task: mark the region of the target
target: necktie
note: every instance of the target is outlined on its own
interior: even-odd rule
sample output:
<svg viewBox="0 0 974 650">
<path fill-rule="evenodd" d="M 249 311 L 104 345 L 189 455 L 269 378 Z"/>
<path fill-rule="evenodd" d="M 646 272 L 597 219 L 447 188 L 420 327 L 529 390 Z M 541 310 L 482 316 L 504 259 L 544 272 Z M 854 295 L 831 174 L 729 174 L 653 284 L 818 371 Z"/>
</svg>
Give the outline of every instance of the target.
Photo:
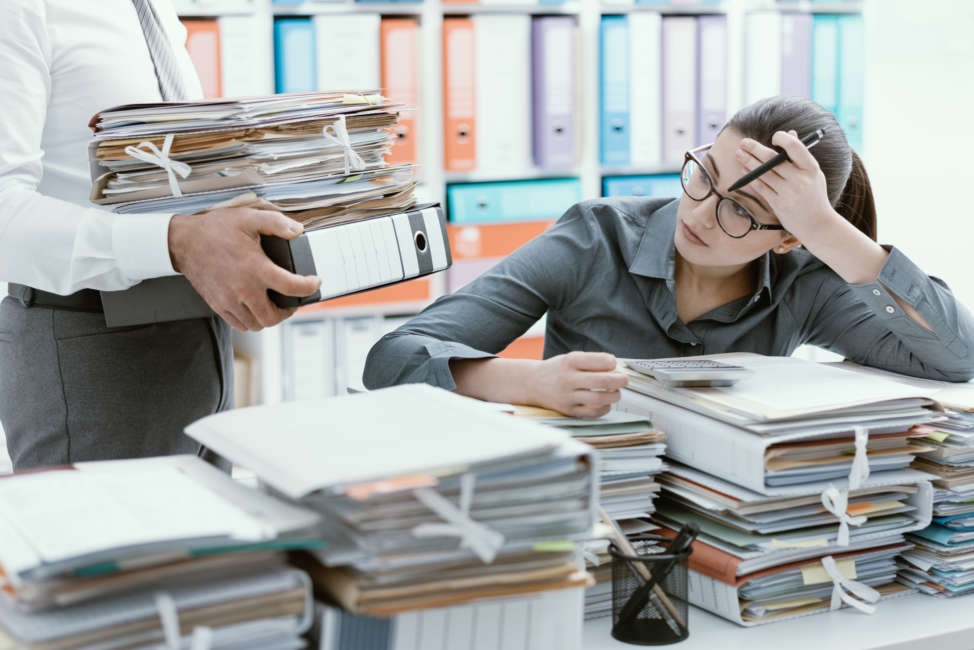
<svg viewBox="0 0 974 650">
<path fill-rule="evenodd" d="M 181 72 L 170 42 L 154 9 L 151 0 L 132 0 L 142 28 L 155 69 L 161 96 L 164 101 L 175 101 L 187 99 L 187 91 L 182 78 Z"/>
</svg>

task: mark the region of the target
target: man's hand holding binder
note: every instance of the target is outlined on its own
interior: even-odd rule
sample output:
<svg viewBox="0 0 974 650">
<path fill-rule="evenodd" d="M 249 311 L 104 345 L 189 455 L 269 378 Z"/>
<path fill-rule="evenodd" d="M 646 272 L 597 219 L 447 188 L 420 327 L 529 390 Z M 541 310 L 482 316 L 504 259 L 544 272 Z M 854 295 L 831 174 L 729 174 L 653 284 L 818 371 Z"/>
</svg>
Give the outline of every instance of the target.
<svg viewBox="0 0 974 650">
<path fill-rule="evenodd" d="M 318 290 L 320 279 L 316 276 L 296 275 L 273 263 L 261 248 L 260 235 L 270 235 L 290 240 L 303 234 L 303 225 L 277 211 L 260 207 L 225 207 L 189 215 L 173 215 L 169 229 L 169 249 L 174 269 L 185 276 L 208 305 L 234 328 L 243 331 L 255 331 L 278 324 L 294 313 L 295 309 L 283 309 L 273 304 L 268 295 L 268 289 L 290 296 L 301 297 L 310 295 Z"/>
</svg>

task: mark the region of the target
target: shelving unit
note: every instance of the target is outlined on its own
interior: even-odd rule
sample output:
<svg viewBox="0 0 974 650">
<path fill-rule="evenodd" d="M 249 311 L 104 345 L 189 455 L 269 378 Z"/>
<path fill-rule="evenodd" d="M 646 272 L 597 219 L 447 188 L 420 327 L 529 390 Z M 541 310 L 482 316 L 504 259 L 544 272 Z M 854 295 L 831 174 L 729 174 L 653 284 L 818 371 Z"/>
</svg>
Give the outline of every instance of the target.
<svg viewBox="0 0 974 650">
<path fill-rule="evenodd" d="M 272 22 L 275 16 L 313 16 L 364 13 L 394 16 L 416 16 L 420 22 L 419 105 L 421 140 L 418 144 L 421 179 L 418 194 L 422 200 L 446 202 L 447 184 L 572 177 L 580 180 L 583 199 L 601 197 L 603 177 L 680 172 L 676 167 L 602 166 L 599 161 L 599 31 L 601 16 L 653 11 L 666 15 L 725 14 L 727 19 L 728 74 L 726 87 L 728 116 L 744 105 L 744 73 L 745 15 L 754 11 L 795 11 L 815 13 L 856 13 L 862 10 L 861 2 L 770 2 L 766 0 L 726 0 L 718 5 L 709 3 L 670 5 L 600 2 L 593 0 L 557 4 L 507 3 L 503 4 L 449 3 L 435 0 L 413 3 L 306 2 L 298 5 L 272 5 L 270 0 L 177 0 L 177 11 L 185 17 L 236 15 L 251 15 L 268 37 L 255 45 L 273 60 Z M 577 165 L 568 170 L 528 167 L 515 173 L 505 170 L 478 170 L 470 172 L 445 172 L 443 168 L 442 41 L 442 24 L 444 16 L 513 13 L 535 15 L 574 15 L 578 21 L 581 69 L 577 70 L 580 114 L 576 116 L 576 127 L 581 129 Z M 283 330 L 288 327 L 288 322 L 261 332 L 237 336 L 236 346 L 258 360 L 261 366 L 260 398 L 267 403 L 281 400 L 284 372 Z M 398 316 L 418 312 L 426 301 L 301 311 L 292 319 L 295 323 L 324 318 L 338 319 L 369 316 Z M 273 92 L 273 67 L 269 65 L 263 85 L 268 93 Z M 441 277 L 434 281 L 435 293 L 442 293 L 445 285 Z"/>
</svg>

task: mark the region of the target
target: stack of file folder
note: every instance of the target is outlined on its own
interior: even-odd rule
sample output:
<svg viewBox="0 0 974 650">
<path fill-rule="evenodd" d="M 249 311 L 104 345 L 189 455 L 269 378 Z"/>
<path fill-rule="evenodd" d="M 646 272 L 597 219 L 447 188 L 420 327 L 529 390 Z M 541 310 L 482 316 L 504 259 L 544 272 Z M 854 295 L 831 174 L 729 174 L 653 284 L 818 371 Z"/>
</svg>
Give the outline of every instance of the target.
<svg viewBox="0 0 974 650">
<path fill-rule="evenodd" d="M 580 591 L 592 581 L 580 563 L 580 543 L 592 536 L 597 498 L 597 458 L 592 448 L 555 429 L 501 413 L 490 406 L 424 385 L 408 385 L 348 396 L 242 409 L 209 416 L 189 426 L 187 433 L 224 456 L 249 469 L 276 492 L 321 514 L 326 545 L 300 561 L 312 576 L 318 594 L 337 602 L 348 612 L 385 617 L 488 599 L 567 589 Z M 581 628 L 581 610 L 577 619 L 542 620 L 541 625 Z"/>
<path fill-rule="evenodd" d="M 653 423 L 667 432 L 668 470 L 658 477 L 663 489 L 654 519 L 672 534 L 686 523 L 695 522 L 701 531 L 691 556 L 689 598 L 694 603 L 742 625 L 754 625 L 828 610 L 846 603 L 869 612 L 878 599 L 909 592 L 910 588 L 896 582 L 896 556 L 912 547 L 904 536 L 929 526 L 933 499 L 930 475 L 909 467 L 917 454 L 933 451 L 926 443 L 927 425 L 945 419 L 939 406 L 929 393 L 890 378 L 871 375 L 852 366 L 817 364 L 799 359 L 739 354 L 716 356 L 719 360 L 751 369 L 751 374 L 733 386 L 704 388 L 672 387 L 629 370 L 630 386 L 624 391 L 621 410 L 652 415 Z"/>
<path fill-rule="evenodd" d="M 915 547 L 903 554 L 899 561 L 898 581 L 929 595 L 951 597 L 971 593 L 974 589 L 974 514 L 966 512 L 962 514 L 934 517 L 932 526 L 908 536 Z"/>
<path fill-rule="evenodd" d="M 653 500 L 660 487 L 654 477 L 665 469 L 662 457 L 665 451 L 665 434 L 654 427 L 650 420 L 643 416 L 616 412 L 592 419 L 566 417 L 556 412 L 534 407 L 516 406 L 515 415 L 530 418 L 536 422 L 564 430 L 576 440 L 587 444 L 599 450 L 600 505 L 615 520 L 636 519 L 649 516 L 654 510 Z"/>
<path fill-rule="evenodd" d="M 333 606 L 324 605 L 313 638 L 318 640 L 320 650 L 582 650 L 582 640 L 572 626 L 554 626 L 549 623 L 557 619 L 578 620 L 582 602 L 576 590 L 558 590 L 403 613 L 392 617 L 382 618 L 352 613 Z"/>
<path fill-rule="evenodd" d="M 313 617 L 311 581 L 306 574 L 287 565 L 283 551 L 321 546 L 318 514 L 234 483 L 233 479 L 194 456 L 96 462 L 6 477 L 0 483 L 0 647 L 32 648 L 185 647 L 202 634 L 220 648 L 270 648 L 299 647 L 300 637 L 309 628 Z"/>
<path fill-rule="evenodd" d="M 634 535 L 647 532 L 654 527 L 643 520 L 655 511 L 654 500 L 661 487 L 655 478 L 666 468 L 661 458 L 665 450 L 665 434 L 653 426 L 649 419 L 644 416 L 615 412 L 596 419 L 571 418 L 549 410 L 535 407 L 517 406 L 514 414 L 566 431 L 576 440 L 590 445 L 600 451 L 600 503 L 606 514 L 616 520 L 626 535 Z M 586 561 L 597 583 L 586 590 L 585 615 L 588 619 L 611 615 L 611 558 L 608 552 L 607 535 L 586 544 Z"/>
<path fill-rule="evenodd" d="M 974 384 L 954 384 L 913 379 L 910 383 L 929 390 L 943 406 L 945 419 L 924 427 L 925 436 L 920 443 L 928 448 L 917 455 L 912 467 L 933 475 L 933 522 L 930 527 L 909 535 L 916 548 L 903 554 L 900 560 L 900 581 L 928 594 L 951 597 L 974 591 Z"/>
<path fill-rule="evenodd" d="M 202 210 L 248 189 L 296 219 L 311 226 L 331 219 L 406 209 L 413 205 L 411 167 L 405 164 L 387 168 L 384 158 L 391 146 L 399 108 L 371 91 L 354 94 L 321 92 L 238 99 L 124 105 L 95 114 L 90 125 L 96 134 L 89 147 L 93 183 L 91 201 L 115 206 L 115 212 L 186 211 Z"/>
<path fill-rule="evenodd" d="M 304 224 L 306 234 L 294 241 L 262 236 L 264 250 L 275 263 L 293 272 L 322 277 L 320 292 L 298 299 L 270 293 L 281 308 L 302 305 L 392 284 L 447 269 L 451 263 L 444 213 L 437 205 L 417 206 L 413 165 L 386 163 L 402 107 L 371 90 L 355 92 L 315 92 L 247 98 L 123 105 L 99 112 L 89 123 L 95 134 L 89 146 L 92 201 L 121 214 L 160 212 L 191 214 L 222 207 L 250 207 L 277 210 Z M 206 316 L 211 312 L 182 277 L 149 280 L 126 292 L 103 293 L 107 322 L 114 326 Z M 152 304 L 133 315 L 135 299 Z M 158 294 L 166 295 L 161 307 Z"/>
</svg>

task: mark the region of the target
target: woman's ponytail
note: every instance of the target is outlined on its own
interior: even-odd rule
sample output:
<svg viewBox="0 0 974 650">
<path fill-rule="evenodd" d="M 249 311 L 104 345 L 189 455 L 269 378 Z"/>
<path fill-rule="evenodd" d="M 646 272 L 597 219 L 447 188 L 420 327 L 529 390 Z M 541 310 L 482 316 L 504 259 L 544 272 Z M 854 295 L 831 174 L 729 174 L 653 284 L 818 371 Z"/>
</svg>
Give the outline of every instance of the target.
<svg viewBox="0 0 974 650">
<path fill-rule="evenodd" d="M 874 199 L 868 175 L 862 162 L 856 152 L 852 150 L 852 167 L 850 175 L 835 207 L 836 211 L 869 237 L 875 241 L 877 237 L 877 219 Z"/>
</svg>

